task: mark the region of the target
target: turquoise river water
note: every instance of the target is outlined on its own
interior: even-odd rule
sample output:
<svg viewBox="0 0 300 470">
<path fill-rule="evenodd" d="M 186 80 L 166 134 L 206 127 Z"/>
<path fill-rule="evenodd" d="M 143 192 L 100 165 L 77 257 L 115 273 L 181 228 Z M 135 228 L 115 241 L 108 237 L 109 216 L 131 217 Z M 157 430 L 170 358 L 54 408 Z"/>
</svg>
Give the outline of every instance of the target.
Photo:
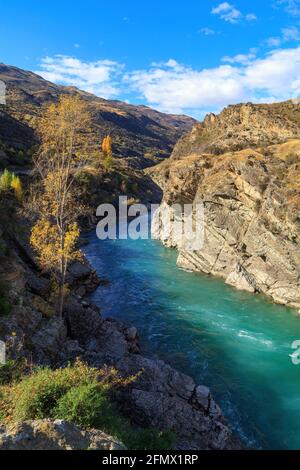
<svg viewBox="0 0 300 470">
<path fill-rule="evenodd" d="M 290 309 L 273 304 L 262 297 L 240 292 L 224 284 L 222 280 L 202 275 L 185 272 L 176 266 L 176 252 L 163 247 L 161 243 L 153 240 L 115 240 L 99 241 L 93 233 L 87 236 L 90 243 L 85 247 L 85 254 L 101 276 L 111 281 L 111 286 L 99 288 L 91 297 L 101 307 L 103 315 L 113 317 L 139 328 L 143 353 L 166 361 L 181 371 L 192 376 L 199 383 L 208 385 L 231 425 L 252 447 L 270 449 L 300 449 L 300 366 L 293 365 L 290 356 L 293 352 L 290 345 L 300 337 L 300 317 Z"/>
</svg>

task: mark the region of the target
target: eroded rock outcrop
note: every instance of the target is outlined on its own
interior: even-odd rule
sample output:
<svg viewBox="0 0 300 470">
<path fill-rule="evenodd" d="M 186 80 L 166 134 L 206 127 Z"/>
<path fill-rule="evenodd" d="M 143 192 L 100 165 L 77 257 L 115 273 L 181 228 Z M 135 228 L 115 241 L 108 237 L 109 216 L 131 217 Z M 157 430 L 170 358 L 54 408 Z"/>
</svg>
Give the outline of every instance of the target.
<svg viewBox="0 0 300 470">
<path fill-rule="evenodd" d="M 121 442 L 101 431 L 97 430 L 84 431 L 72 423 L 60 420 L 39 420 L 35 421 L 29 421 L 7 427 L 0 427 L 0 450 L 95 450 L 120 450 L 125 448 Z"/>
<path fill-rule="evenodd" d="M 290 101 L 286 102 L 270 104 L 257 104 L 247 103 L 236 105 L 228 106 L 218 115 L 211 114 L 207 115 L 203 122 L 195 125 L 192 131 L 180 139 L 173 152 L 172 158 L 181 158 L 188 155 L 197 154 L 205 152 L 215 154 L 222 154 L 229 151 L 235 151 L 247 148 L 255 148 L 268 145 L 282 143 L 289 139 L 298 138 L 300 129 L 299 123 L 300 111 L 300 105 Z"/>
</svg>

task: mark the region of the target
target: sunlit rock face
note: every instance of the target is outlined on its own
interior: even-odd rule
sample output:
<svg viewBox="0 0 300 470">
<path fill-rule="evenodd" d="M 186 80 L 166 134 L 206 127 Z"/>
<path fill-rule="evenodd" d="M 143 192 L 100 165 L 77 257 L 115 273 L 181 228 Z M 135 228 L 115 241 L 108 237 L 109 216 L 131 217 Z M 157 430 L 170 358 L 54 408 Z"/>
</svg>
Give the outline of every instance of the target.
<svg viewBox="0 0 300 470">
<path fill-rule="evenodd" d="M 223 277 L 227 283 L 239 289 L 266 294 L 276 302 L 300 309 L 300 140 L 293 138 L 297 133 L 297 118 L 300 107 L 283 102 L 275 110 L 271 104 L 269 116 L 265 111 L 269 106 L 243 105 L 229 108 L 218 116 L 208 117 L 203 124 L 198 125 L 178 143 L 170 160 L 147 171 L 165 192 L 161 208 L 165 213 L 173 204 L 204 203 L 204 242 L 202 248 L 192 251 L 186 250 L 156 230 L 156 234 L 166 245 L 179 249 L 178 265 L 182 268 Z M 252 148 L 235 149 L 246 144 Z M 207 138 L 204 145 L 203 132 Z"/>
</svg>

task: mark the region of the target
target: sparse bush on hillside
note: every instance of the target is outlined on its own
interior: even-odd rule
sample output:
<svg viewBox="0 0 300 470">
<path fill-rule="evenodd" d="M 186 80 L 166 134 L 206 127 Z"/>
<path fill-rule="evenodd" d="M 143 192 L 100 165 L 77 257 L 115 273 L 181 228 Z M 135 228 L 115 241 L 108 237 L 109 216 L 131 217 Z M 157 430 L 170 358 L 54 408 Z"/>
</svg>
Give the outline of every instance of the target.
<svg viewBox="0 0 300 470">
<path fill-rule="evenodd" d="M 128 449 L 151 450 L 159 450 L 170 449 L 174 441 L 175 437 L 171 432 L 161 432 L 151 429 L 137 429 L 131 426 L 130 421 L 120 414 L 110 401 L 108 394 L 108 390 L 102 387 L 98 384 L 87 384 L 71 390 L 59 400 L 58 404 L 54 411 L 54 417 L 58 419 L 62 419 L 76 424 L 84 428 L 92 428 L 100 429 L 116 437 L 123 442 Z"/>
<path fill-rule="evenodd" d="M 3 191 L 7 191 L 11 189 L 12 177 L 12 173 L 10 173 L 6 168 L 0 178 L 0 190 Z"/>
<path fill-rule="evenodd" d="M 13 173 L 12 173 L 8 170 L 6 168 L 0 178 L 0 191 L 3 192 L 7 192 L 11 190 L 13 190 L 14 194 L 19 201 L 23 200 L 22 199 L 23 193 L 22 184 L 20 178 Z"/>
<path fill-rule="evenodd" d="M 300 162 L 300 157 L 299 155 L 295 153 L 292 153 L 288 155 L 286 159 L 286 163 L 289 165 L 291 165 L 296 164 Z"/>
<path fill-rule="evenodd" d="M 82 427 L 92 427 L 104 430 L 105 431 L 111 430 L 118 417 L 109 400 L 106 388 L 96 383 L 90 383 L 71 389 L 61 397 L 53 411 L 54 416 L 59 419 L 63 419 L 74 423 Z"/>
</svg>

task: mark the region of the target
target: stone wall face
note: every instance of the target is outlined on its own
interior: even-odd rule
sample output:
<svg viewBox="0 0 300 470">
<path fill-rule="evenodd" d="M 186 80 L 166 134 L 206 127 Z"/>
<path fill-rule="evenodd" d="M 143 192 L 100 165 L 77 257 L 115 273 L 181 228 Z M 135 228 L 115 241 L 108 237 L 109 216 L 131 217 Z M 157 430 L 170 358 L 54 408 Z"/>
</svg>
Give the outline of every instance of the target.
<svg viewBox="0 0 300 470">
<path fill-rule="evenodd" d="M 227 283 L 239 289 L 266 294 L 276 302 L 300 309 L 300 187 L 299 183 L 300 161 L 300 141 L 294 140 L 290 143 L 267 147 L 262 153 L 262 149 L 250 149 L 218 155 L 204 153 L 188 155 L 178 159 L 178 149 L 175 150 L 176 157 L 153 169 L 152 176 L 165 192 L 160 211 L 169 210 L 173 204 L 203 203 L 205 208 L 205 226 L 204 242 L 202 250 L 187 251 L 173 244 L 171 239 L 161 238 L 165 245 L 179 249 L 178 265 L 188 270 L 210 274 L 224 278 Z M 291 145 L 295 153 L 291 156 L 287 156 L 286 145 Z"/>
</svg>

